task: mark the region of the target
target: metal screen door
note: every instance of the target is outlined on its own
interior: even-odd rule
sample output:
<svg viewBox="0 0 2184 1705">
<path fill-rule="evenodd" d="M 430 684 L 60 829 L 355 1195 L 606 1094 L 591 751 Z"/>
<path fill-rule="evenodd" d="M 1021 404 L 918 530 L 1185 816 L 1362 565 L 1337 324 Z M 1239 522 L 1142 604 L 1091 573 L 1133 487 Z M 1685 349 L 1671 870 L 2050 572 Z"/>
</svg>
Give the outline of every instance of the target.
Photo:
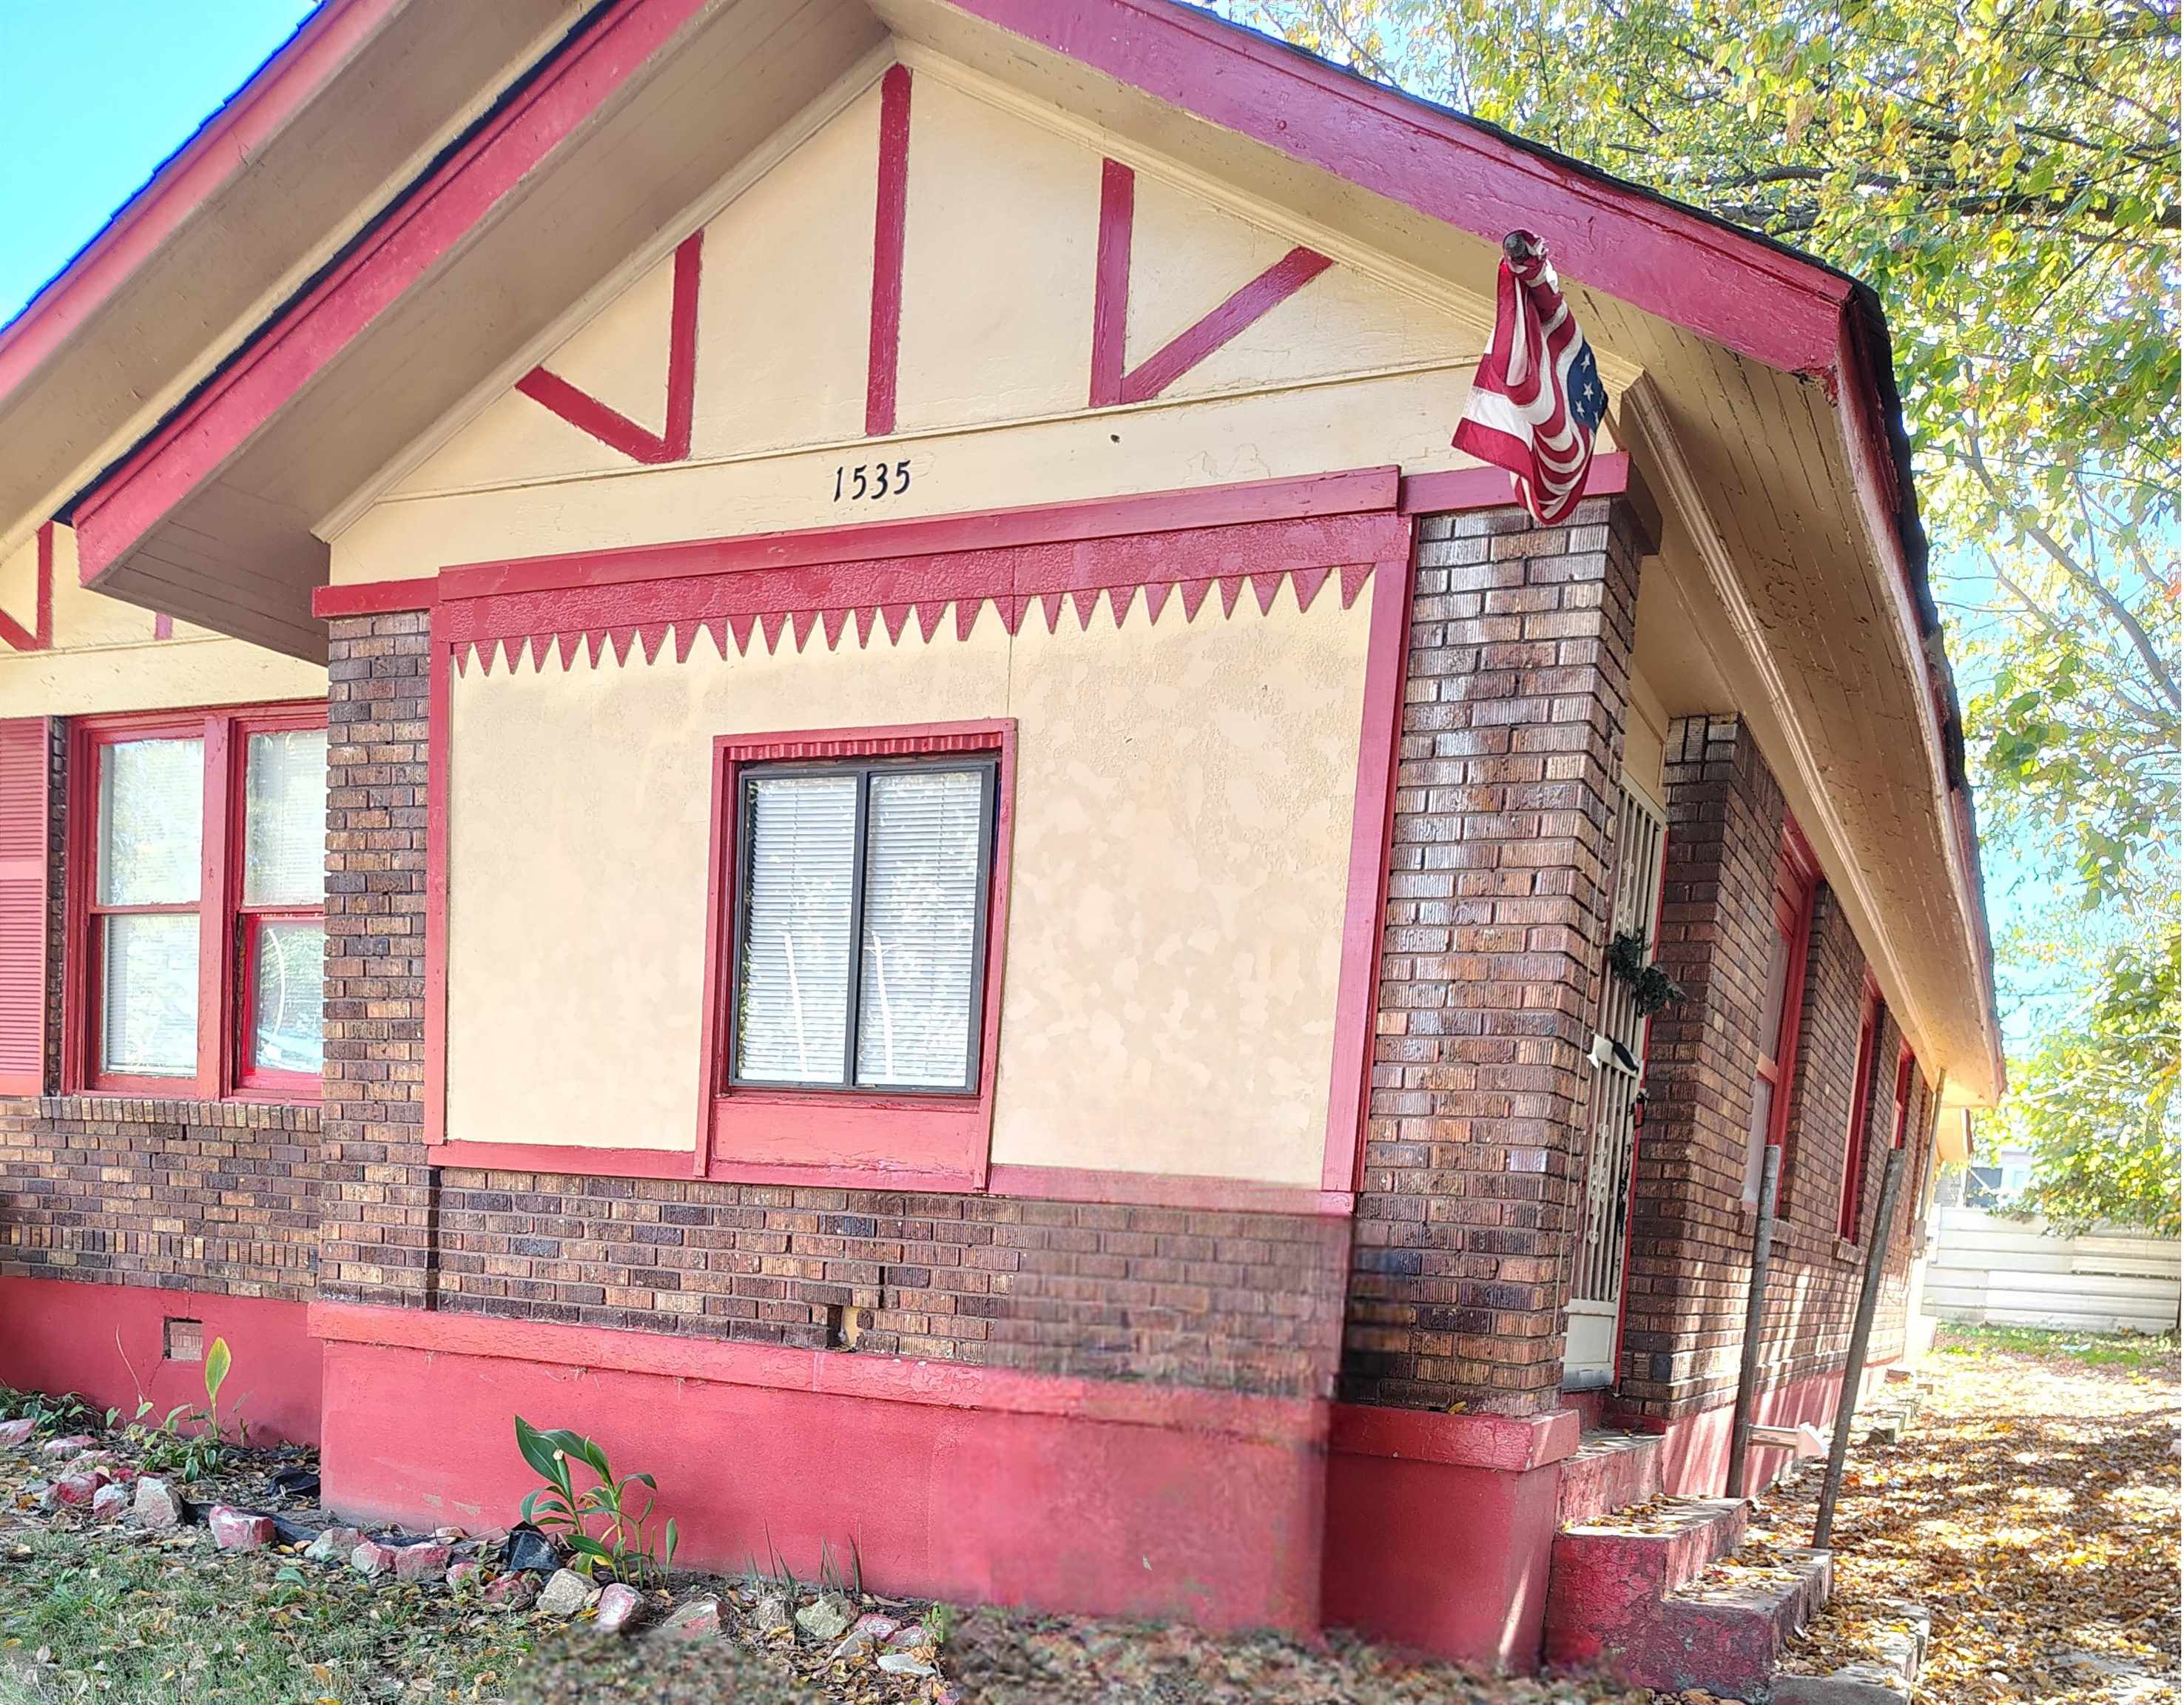
<svg viewBox="0 0 2184 1705">
<path fill-rule="evenodd" d="M 1597 1064 L 1578 1255 L 1569 1304 L 1563 1382 L 1565 1389 L 1591 1389 L 1612 1384 L 1624 1270 L 1638 1094 L 1641 1085 L 1646 1017 L 1639 1011 L 1633 992 L 1619 978 L 1604 973 L 1595 1054 Z M 1615 888 L 1610 935 L 1639 933 L 1652 954 L 1658 932 L 1665 827 L 1662 809 L 1625 783 L 1618 786 Z"/>
</svg>

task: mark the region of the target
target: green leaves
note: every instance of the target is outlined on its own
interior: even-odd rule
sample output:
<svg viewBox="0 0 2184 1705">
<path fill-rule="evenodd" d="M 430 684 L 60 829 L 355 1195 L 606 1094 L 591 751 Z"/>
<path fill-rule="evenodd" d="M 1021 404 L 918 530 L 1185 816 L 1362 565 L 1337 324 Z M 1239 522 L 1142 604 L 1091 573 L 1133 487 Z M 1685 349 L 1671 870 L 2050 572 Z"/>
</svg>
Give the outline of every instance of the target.
<svg viewBox="0 0 2184 1705">
<path fill-rule="evenodd" d="M 649 1472 L 616 1479 L 604 1451 L 591 1439 L 571 1430 L 536 1429 L 518 1415 L 514 1423 L 518 1449 L 526 1463 L 548 1483 L 526 1495 L 520 1506 L 522 1520 L 559 1532 L 571 1552 L 571 1567 L 588 1576 L 603 1569 L 613 1579 L 639 1584 L 666 1574 L 679 1541 L 679 1529 L 671 1518 L 665 1529 L 665 1555 L 657 1558 L 644 1530 L 655 1503 L 656 1480 Z M 573 1479 L 577 1463 L 588 1469 L 595 1483 L 578 1493 Z"/>
<path fill-rule="evenodd" d="M 231 1352 L 224 1337 L 215 1337 L 206 1356 L 203 1373 L 208 1410 L 216 1412 L 220 1391 L 225 1383 L 231 1367 Z"/>
</svg>

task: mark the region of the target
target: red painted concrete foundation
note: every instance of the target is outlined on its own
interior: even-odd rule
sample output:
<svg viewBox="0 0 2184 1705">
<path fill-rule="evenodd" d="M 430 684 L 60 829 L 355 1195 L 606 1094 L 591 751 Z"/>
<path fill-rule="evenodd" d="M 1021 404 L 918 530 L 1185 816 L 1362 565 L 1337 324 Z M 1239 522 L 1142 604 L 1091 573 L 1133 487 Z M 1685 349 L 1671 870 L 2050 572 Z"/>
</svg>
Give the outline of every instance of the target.
<svg viewBox="0 0 2184 1705">
<path fill-rule="evenodd" d="M 1574 1411 L 1526 1420 L 1336 1406 L 1330 1429 L 1323 1596 L 1326 1621 L 1380 1641 L 1513 1673 L 1529 1673 L 1538 1668 L 1562 1462 L 1577 1446 L 1580 1429 Z"/>
<path fill-rule="evenodd" d="M 325 1503 L 348 1519 L 493 1528 L 514 1520 L 521 1495 L 537 1483 L 515 1449 L 512 1418 L 580 1430 L 600 1440 L 619 1473 L 651 1471 L 660 1483 L 660 1515 L 678 1518 L 684 1563 L 736 1571 L 777 1554 L 800 1577 L 817 1575 L 823 1547 L 879 1591 L 1132 1617 L 1182 1618 L 1216 1630 L 1268 1626 L 1307 1636 L 1319 1630 L 1325 1406 L 716 1342 L 323 1304 L 312 1311 L 326 1350 Z"/>
<path fill-rule="evenodd" d="M 307 1305 L 298 1302 L 110 1284 L 0 1278 L 0 1381 L 20 1389 L 77 1393 L 95 1405 L 133 1415 L 141 1391 L 162 1415 L 179 1403 L 203 1401 L 203 1366 L 163 1360 L 164 1323 L 170 1317 L 200 1321 L 203 1346 L 225 1337 L 234 1360 L 220 1399 L 221 1413 L 237 1412 L 254 1440 L 316 1443 L 320 1436 L 321 1348 L 309 1329 Z"/>
<path fill-rule="evenodd" d="M 1733 1401 L 1669 1423 L 1663 1431 L 1662 1463 L 1664 1490 L 1672 1496 L 1705 1497 L 1724 1496 L 1734 1407 Z M 1843 1383 L 1841 1371 L 1814 1376 L 1761 1394 L 1755 1408 L 1755 1424 L 1791 1427 L 1808 1421 L 1825 1433 L 1830 1429 Z M 1755 1490 L 1771 1482 L 1793 1458 L 1787 1451 L 1755 1446 L 1750 1455 L 1750 1487 Z M 1861 1401 L 1880 1384 L 1889 1362 L 1869 1362 L 1861 1388 Z"/>
</svg>

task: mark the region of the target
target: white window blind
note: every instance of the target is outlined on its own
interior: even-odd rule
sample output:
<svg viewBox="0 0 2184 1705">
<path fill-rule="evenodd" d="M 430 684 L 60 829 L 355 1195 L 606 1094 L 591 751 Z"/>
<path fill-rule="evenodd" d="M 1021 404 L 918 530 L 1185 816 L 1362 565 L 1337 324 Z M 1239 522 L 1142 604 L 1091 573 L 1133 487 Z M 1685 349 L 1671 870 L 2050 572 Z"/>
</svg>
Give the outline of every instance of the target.
<svg viewBox="0 0 2184 1705">
<path fill-rule="evenodd" d="M 205 780 L 201 739 L 159 739 L 117 743 L 103 749 L 99 765 L 99 835 L 98 901 L 110 905 L 193 904 L 198 900 Z"/>
<path fill-rule="evenodd" d="M 991 765 L 957 759 L 921 765 L 875 761 L 817 772 L 749 773 L 742 788 L 742 860 L 732 1074 L 738 1082 L 959 1092 L 974 1087 L 994 776 Z"/>
<path fill-rule="evenodd" d="M 977 972 L 984 788 L 982 772 L 911 771 L 876 773 L 870 783 L 859 1002 L 858 1081 L 861 1084 L 958 1089 L 967 1082 L 973 984 Z"/>
<path fill-rule="evenodd" d="M 119 913 L 103 917 L 103 1007 L 100 1029 L 102 1070 L 117 1074 L 188 1077 L 196 1072 L 199 927 L 195 913 Z"/>
<path fill-rule="evenodd" d="M 761 1083 L 839 1083 L 845 1069 L 855 827 L 860 777 L 849 775 L 753 777 L 745 794 L 748 844 L 742 977 L 736 1022 L 735 1072 L 738 1078 Z"/>
<path fill-rule="evenodd" d="M 311 905 L 321 903 L 325 893 L 326 760 L 326 733 L 323 728 L 254 733 L 248 740 L 242 902 L 247 905 Z"/>
</svg>

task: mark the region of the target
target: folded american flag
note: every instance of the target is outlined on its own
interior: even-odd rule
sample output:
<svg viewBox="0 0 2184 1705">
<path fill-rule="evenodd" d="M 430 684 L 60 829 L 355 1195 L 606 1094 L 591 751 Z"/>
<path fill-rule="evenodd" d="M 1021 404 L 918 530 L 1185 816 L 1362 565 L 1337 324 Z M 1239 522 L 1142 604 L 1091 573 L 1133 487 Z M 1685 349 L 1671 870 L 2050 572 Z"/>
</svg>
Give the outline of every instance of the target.
<svg viewBox="0 0 2184 1705">
<path fill-rule="evenodd" d="M 1496 327 L 1452 442 L 1455 447 L 1510 471 L 1517 496 L 1540 525 L 1553 525 L 1567 518 L 1581 498 L 1597 428 L 1608 401 L 1591 351 L 1562 294 L 1544 242 L 1526 231 L 1507 236 L 1497 282 Z"/>
</svg>

